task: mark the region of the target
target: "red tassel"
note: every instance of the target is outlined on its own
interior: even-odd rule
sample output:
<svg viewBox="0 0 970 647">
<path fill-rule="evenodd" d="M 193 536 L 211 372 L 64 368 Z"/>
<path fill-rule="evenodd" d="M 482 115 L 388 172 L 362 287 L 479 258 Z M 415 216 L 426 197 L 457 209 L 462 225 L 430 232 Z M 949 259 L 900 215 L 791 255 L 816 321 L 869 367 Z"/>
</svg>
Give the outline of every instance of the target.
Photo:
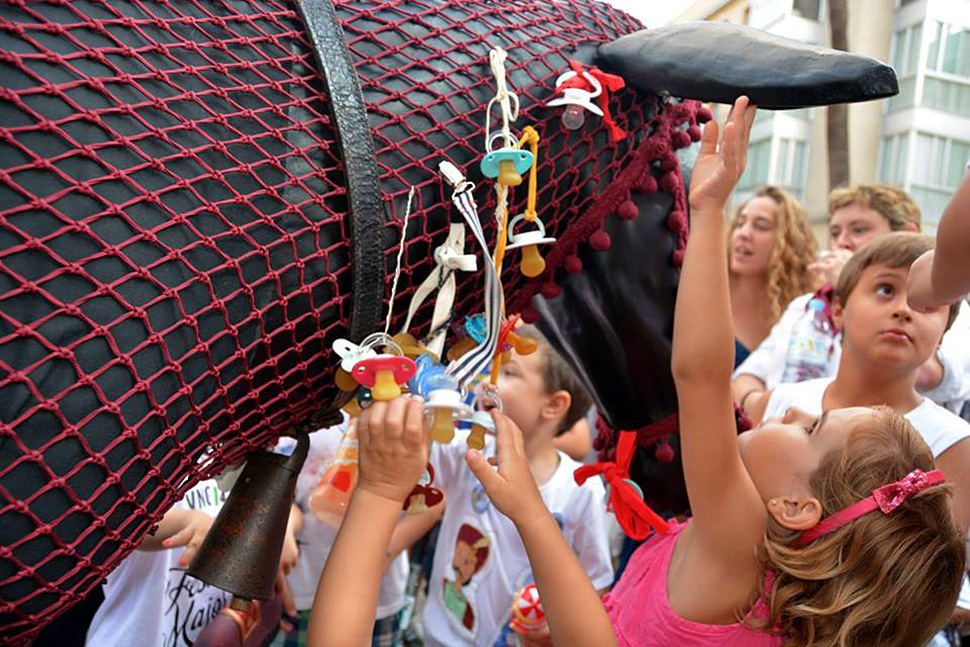
<svg viewBox="0 0 970 647">
<path fill-rule="evenodd" d="M 589 239 L 590 245 L 597 251 L 604 251 L 611 246 L 611 239 L 608 233 L 605 230 L 601 229 L 592 234 Z"/>
</svg>

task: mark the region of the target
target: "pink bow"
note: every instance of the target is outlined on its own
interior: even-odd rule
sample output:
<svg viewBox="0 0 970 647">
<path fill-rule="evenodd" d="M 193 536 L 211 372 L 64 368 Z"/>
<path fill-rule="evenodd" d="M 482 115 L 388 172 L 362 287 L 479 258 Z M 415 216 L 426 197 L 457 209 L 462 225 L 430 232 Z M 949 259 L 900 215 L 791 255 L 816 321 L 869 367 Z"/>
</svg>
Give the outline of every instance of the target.
<svg viewBox="0 0 970 647">
<path fill-rule="evenodd" d="M 943 475 L 938 470 L 934 470 L 927 474 L 919 469 L 915 469 L 900 480 L 880 487 L 873 491 L 873 496 L 880 510 L 886 514 L 890 513 L 908 498 L 932 485 L 938 484 L 944 480 Z"/>
</svg>

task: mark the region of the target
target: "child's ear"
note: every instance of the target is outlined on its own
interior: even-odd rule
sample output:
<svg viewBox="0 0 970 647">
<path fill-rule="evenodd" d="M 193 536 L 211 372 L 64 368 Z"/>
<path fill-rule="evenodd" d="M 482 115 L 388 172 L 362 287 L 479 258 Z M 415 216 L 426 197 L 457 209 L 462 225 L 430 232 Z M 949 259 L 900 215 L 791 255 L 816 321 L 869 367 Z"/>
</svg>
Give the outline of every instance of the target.
<svg viewBox="0 0 970 647">
<path fill-rule="evenodd" d="M 843 332 L 844 316 L 844 309 L 839 297 L 833 297 L 832 304 L 832 318 L 836 328 L 841 333 Z"/>
<path fill-rule="evenodd" d="M 800 497 L 796 495 L 788 498 L 771 499 L 768 503 L 768 513 L 783 527 L 793 530 L 806 530 L 818 524 L 821 519 L 822 507 L 817 498 L 810 496 Z"/>
<path fill-rule="evenodd" d="M 571 405 L 571 395 L 568 391 L 560 390 L 549 395 L 542 411 L 543 416 L 549 419 L 565 416 Z"/>
</svg>

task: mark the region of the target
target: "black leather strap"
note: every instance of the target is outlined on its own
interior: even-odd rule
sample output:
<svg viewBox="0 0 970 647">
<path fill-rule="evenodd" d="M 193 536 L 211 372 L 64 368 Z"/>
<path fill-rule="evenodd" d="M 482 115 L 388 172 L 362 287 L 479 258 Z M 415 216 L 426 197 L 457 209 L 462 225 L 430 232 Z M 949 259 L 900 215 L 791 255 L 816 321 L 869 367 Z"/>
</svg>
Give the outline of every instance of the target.
<svg viewBox="0 0 970 647">
<path fill-rule="evenodd" d="M 331 0 L 303 0 L 297 2 L 305 27 L 313 45 L 318 67 L 326 87 L 348 188 L 352 268 L 352 282 L 350 326 L 349 337 L 356 343 L 378 328 L 382 322 L 385 269 L 382 240 L 383 221 L 378 169 L 375 150 L 361 89 L 342 30 Z"/>
</svg>

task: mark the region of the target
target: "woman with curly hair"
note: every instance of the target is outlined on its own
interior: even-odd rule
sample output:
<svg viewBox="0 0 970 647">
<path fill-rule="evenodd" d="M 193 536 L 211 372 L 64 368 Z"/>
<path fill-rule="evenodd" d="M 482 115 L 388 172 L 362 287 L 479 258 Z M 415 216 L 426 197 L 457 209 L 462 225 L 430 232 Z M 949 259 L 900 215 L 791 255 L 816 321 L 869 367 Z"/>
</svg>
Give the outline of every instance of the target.
<svg viewBox="0 0 970 647">
<path fill-rule="evenodd" d="M 736 343 L 736 365 L 740 363 L 768 334 L 790 301 L 813 288 L 809 265 L 814 261 L 817 246 L 800 204 L 794 197 L 774 186 L 765 186 L 739 207 L 731 223 L 728 244 L 730 293 Z"/>
</svg>

